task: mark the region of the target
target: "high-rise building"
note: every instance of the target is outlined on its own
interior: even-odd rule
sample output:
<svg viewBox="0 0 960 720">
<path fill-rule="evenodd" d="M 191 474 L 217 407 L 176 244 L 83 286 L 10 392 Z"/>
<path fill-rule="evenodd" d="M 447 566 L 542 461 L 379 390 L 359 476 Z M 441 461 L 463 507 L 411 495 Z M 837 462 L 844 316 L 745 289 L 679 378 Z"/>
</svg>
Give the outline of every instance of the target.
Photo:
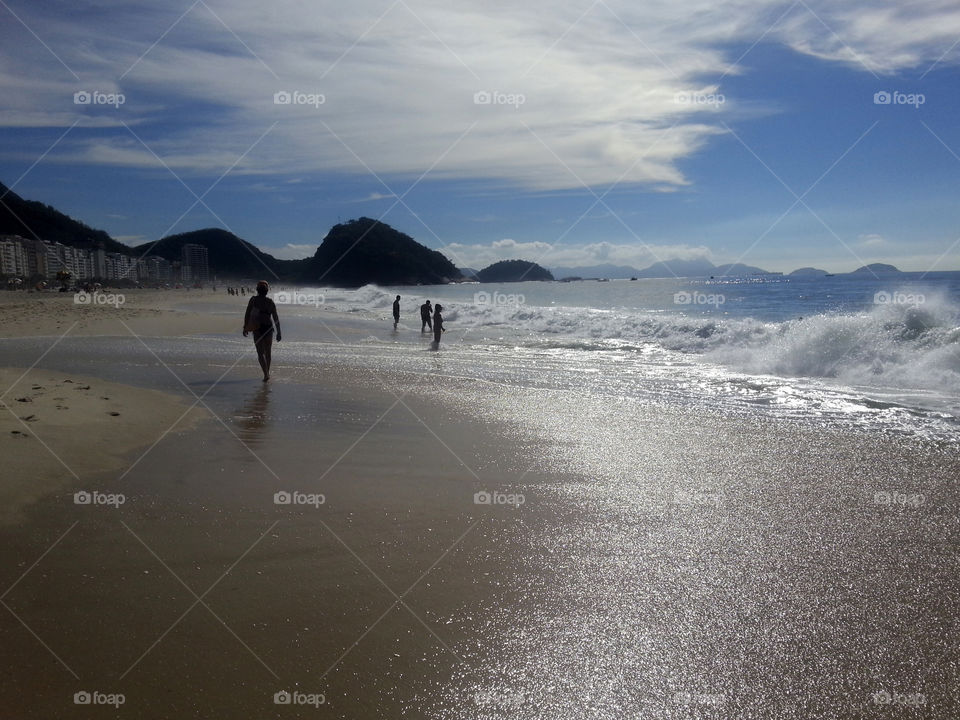
<svg viewBox="0 0 960 720">
<path fill-rule="evenodd" d="M 28 273 L 28 266 L 27 257 L 24 245 L 24 239 L 18 236 L 1 236 L 0 241 L 0 275 L 12 277 L 26 277 Z"/>
<path fill-rule="evenodd" d="M 181 255 L 182 264 L 181 268 L 182 278 L 183 283 L 204 283 L 209 281 L 208 249 L 203 245 L 188 243 L 182 246 Z"/>
</svg>

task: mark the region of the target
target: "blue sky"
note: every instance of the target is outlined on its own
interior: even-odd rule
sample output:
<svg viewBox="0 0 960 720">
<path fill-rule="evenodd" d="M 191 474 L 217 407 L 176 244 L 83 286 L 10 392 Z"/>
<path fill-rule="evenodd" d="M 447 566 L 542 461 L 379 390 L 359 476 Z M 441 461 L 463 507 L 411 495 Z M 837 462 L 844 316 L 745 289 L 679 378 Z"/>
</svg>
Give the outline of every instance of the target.
<svg viewBox="0 0 960 720">
<path fill-rule="evenodd" d="M 524 256 L 549 267 L 614 263 L 642 267 L 661 259 L 700 256 L 787 271 L 807 264 L 843 272 L 868 262 L 890 262 L 909 270 L 960 270 L 960 123 L 960 6 L 949 2 L 771 2 L 760 0 L 619 1 L 442 3 L 417 0 L 360 0 L 352 4 L 194 0 L 164 4 L 127 0 L 34 3 L 6 0 L 0 6 L 0 179 L 24 197 L 42 200 L 132 245 L 201 227 L 224 227 L 281 258 L 310 256 L 333 223 L 362 215 L 377 217 L 446 254 L 457 264 L 480 267 L 499 259 Z M 880 92 L 891 93 L 891 104 L 874 102 Z"/>
</svg>

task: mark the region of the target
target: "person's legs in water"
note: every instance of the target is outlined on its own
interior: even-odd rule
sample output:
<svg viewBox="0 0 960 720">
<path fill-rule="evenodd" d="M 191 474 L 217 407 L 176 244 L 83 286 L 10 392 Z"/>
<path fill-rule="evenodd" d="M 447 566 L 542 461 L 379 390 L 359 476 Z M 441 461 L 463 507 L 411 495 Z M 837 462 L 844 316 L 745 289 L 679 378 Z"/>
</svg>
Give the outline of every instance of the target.
<svg viewBox="0 0 960 720">
<path fill-rule="evenodd" d="M 258 360 L 264 375 L 263 380 L 265 381 L 269 380 L 270 374 L 271 358 L 271 354 L 273 338 L 273 328 L 258 335 L 255 333 L 255 347 L 257 352 Z"/>
</svg>

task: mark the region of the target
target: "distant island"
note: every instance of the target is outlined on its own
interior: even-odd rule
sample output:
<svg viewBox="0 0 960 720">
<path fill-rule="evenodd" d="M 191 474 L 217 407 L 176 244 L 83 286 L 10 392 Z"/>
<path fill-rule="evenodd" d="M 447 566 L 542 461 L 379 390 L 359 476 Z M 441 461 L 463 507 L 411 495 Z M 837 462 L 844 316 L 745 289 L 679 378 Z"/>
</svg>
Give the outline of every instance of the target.
<svg viewBox="0 0 960 720">
<path fill-rule="evenodd" d="M 791 276 L 825 276 L 831 274 L 824 270 L 812 267 L 804 267 L 794 270 L 788 274 Z"/>
<path fill-rule="evenodd" d="M 901 271 L 893 265 L 881 263 L 873 263 L 861 267 L 853 271 L 851 274 L 870 274 L 895 273 L 900 273 Z"/>
<path fill-rule="evenodd" d="M 480 282 L 509 282 L 532 281 L 550 281 L 555 278 L 548 270 L 533 262 L 521 260 L 505 260 L 493 264 L 477 272 L 476 277 Z"/>
</svg>

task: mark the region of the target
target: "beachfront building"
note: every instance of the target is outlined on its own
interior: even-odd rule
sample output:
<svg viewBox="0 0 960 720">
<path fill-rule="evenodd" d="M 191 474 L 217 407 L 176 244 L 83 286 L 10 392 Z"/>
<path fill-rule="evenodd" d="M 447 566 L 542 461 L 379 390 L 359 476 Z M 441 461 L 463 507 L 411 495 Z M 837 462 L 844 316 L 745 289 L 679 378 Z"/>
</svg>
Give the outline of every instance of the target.
<svg viewBox="0 0 960 720">
<path fill-rule="evenodd" d="M 27 256 L 24 247 L 25 240 L 18 236 L 1 236 L 0 241 L 0 275 L 11 277 L 26 277 L 28 273 Z"/>
<path fill-rule="evenodd" d="M 80 248 L 53 242 L 36 239 L 28 239 L 18 236 L 0 236 L 0 274 L 15 277 L 41 277 L 52 281 L 62 269 L 69 272 L 74 281 L 98 279 L 105 280 L 127 280 L 136 281 L 144 275 L 137 259 L 121 253 L 107 252 L 100 248 L 94 249 Z M 147 272 L 147 276 L 159 280 L 169 279 L 171 272 L 170 263 L 157 257 Z"/>
<path fill-rule="evenodd" d="M 138 271 L 138 276 L 141 281 L 156 283 L 167 283 L 171 281 L 173 277 L 173 266 L 170 262 L 163 258 L 158 256 L 148 256 L 137 261 Z"/>
<path fill-rule="evenodd" d="M 189 243 L 182 245 L 181 254 L 181 280 L 186 284 L 205 283 L 209 281 L 208 249 L 203 245 Z"/>
</svg>

